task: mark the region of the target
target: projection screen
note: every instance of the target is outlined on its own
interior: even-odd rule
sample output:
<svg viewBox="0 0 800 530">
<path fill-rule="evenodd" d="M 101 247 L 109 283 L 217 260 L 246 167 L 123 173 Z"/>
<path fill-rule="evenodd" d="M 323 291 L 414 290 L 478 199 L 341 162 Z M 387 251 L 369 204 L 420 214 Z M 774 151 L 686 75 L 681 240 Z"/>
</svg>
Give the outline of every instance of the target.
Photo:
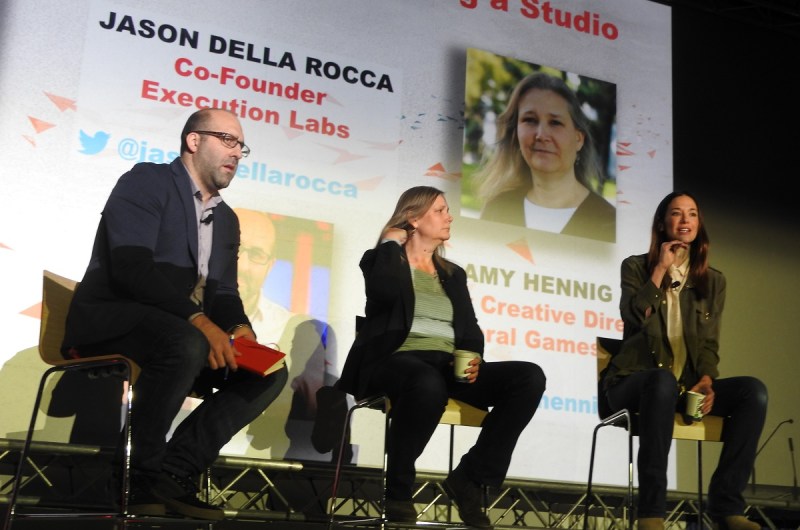
<svg viewBox="0 0 800 530">
<path fill-rule="evenodd" d="M 620 337 L 619 264 L 627 255 L 646 252 L 652 213 L 659 199 L 672 189 L 671 53 L 669 8 L 643 0 L 402 0 L 301 1 L 247 0 L 184 3 L 98 0 L 76 2 L 6 0 L 2 8 L 0 77 L 4 204 L 0 211 L 0 262 L 6 283 L 0 302 L 4 340 L 0 353 L 0 437 L 22 438 L 43 364 L 37 355 L 42 271 L 46 269 L 79 281 L 86 267 L 101 210 L 116 179 L 138 161 L 168 162 L 178 155 L 182 125 L 193 110 L 221 105 L 239 115 L 252 154 L 241 162 L 236 178 L 222 195 L 241 217 L 240 289 L 260 338 L 289 353 L 290 383 L 273 407 L 224 447 L 223 454 L 330 461 L 308 443 L 315 412 L 313 389 L 335 382 L 355 333 L 354 318 L 363 313 L 365 299 L 358 259 L 375 243 L 401 192 L 414 185 L 432 185 L 444 191 L 455 219 L 445 256 L 467 269 L 473 303 L 486 339 L 486 360 L 521 359 L 539 363 L 547 375 L 547 391 L 538 411 L 519 441 L 508 476 L 526 479 L 585 482 L 592 431 L 597 422 L 595 336 Z M 497 115 L 517 79 L 536 70 L 559 75 L 582 97 L 583 109 L 596 125 L 605 174 L 597 189 L 615 211 L 612 239 L 571 235 L 484 219 L 472 177 L 492 150 Z M 354 460 L 360 465 L 380 465 L 383 419 L 366 410 L 353 423 Z M 626 484 L 624 432 L 614 429 L 601 439 L 596 481 Z M 43 418 L 36 439 L 74 441 L 87 412 L 78 408 Z M 442 427 L 418 462 L 418 469 L 444 470 L 447 433 Z M 459 428 L 456 451 L 468 449 L 477 430 Z M 183 414 L 197 404 L 188 399 Z"/>
</svg>

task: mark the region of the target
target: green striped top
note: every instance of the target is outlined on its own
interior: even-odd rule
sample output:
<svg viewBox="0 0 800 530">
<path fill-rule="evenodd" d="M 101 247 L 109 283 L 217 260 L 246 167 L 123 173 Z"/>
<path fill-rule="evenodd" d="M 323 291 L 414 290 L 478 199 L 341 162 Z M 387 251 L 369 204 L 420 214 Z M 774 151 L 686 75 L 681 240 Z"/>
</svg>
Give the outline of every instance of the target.
<svg viewBox="0 0 800 530">
<path fill-rule="evenodd" d="M 398 349 L 398 351 L 423 350 L 432 350 L 450 352 L 454 351 L 453 307 L 442 286 L 437 275 L 412 268 L 411 272 L 415 295 L 415 303 L 412 326 L 409 334 L 402 345 Z"/>
</svg>

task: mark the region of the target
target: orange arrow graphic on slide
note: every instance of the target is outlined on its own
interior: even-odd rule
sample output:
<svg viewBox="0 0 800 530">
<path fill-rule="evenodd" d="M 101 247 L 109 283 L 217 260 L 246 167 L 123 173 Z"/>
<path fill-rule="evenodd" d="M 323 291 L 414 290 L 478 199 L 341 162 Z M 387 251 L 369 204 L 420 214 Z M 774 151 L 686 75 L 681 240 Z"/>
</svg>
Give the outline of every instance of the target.
<svg viewBox="0 0 800 530">
<path fill-rule="evenodd" d="M 20 312 L 20 314 L 34 318 L 39 319 L 41 318 L 42 307 L 42 303 L 40 302 Z"/>
<path fill-rule="evenodd" d="M 62 112 L 66 110 L 76 110 L 75 100 L 70 99 L 45 92 L 45 94 L 57 107 Z"/>
<path fill-rule="evenodd" d="M 509 248 L 531 263 L 535 264 L 531 251 L 527 243 L 524 239 L 521 239 L 507 244 L 508 249 Z"/>
<path fill-rule="evenodd" d="M 55 126 L 56 125 L 30 116 L 28 118 L 32 124 L 37 134 L 38 134 Z"/>
</svg>

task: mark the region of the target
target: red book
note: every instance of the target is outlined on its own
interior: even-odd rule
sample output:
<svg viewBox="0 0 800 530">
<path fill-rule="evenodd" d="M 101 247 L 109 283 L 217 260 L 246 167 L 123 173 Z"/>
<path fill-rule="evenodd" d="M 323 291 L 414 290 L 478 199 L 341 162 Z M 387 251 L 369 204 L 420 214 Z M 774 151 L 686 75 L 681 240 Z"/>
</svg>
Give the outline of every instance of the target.
<svg viewBox="0 0 800 530">
<path fill-rule="evenodd" d="M 265 376 L 281 368 L 285 365 L 285 353 L 274 349 L 251 340 L 244 337 L 238 337 L 233 342 L 233 346 L 241 355 L 235 358 L 239 367 Z"/>
</svg>

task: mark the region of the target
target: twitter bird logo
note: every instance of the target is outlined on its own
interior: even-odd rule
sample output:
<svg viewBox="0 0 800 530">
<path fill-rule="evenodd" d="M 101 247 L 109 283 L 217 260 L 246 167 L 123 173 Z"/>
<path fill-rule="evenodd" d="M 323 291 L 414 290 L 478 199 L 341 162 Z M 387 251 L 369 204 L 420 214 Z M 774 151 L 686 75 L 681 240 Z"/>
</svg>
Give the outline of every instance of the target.
<svg viewBox="0 0 800 530">
<path fill-rule="evenodd" d="M 92 137 L 83 130 L 80 130 L 80 141 L 82 148 L 80 152 L 84 154 L 91 155 L 97 154 L 105 148 L 110 137 L 110 134 L 103 131 L 98 131 Z"/>
</svg>

